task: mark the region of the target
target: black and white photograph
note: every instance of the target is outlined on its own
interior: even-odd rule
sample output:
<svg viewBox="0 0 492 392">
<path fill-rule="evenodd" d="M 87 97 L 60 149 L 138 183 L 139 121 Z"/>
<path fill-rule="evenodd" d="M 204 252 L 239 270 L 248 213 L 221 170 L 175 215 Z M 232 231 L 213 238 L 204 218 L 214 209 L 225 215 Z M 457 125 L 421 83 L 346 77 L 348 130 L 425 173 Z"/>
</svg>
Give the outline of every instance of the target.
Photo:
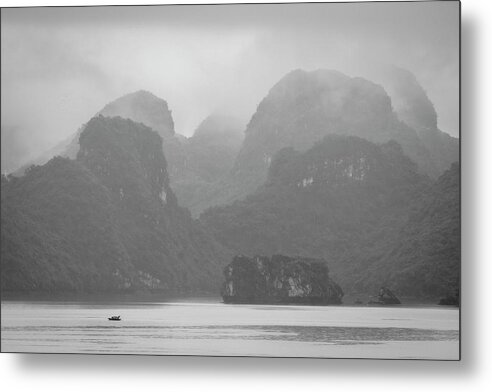
<svg viewBox="0 0 492 392">
<path fill-rule="evenodd" d="M 426 360 L 455 361 L 461 360 L 461 275 L 460 48 L 461 5 L 458 1 L 376 2 L 25 7 L 3 7 L 1 16 L 1 353 L 120 354 L 171 356 Z"/>
</svg>

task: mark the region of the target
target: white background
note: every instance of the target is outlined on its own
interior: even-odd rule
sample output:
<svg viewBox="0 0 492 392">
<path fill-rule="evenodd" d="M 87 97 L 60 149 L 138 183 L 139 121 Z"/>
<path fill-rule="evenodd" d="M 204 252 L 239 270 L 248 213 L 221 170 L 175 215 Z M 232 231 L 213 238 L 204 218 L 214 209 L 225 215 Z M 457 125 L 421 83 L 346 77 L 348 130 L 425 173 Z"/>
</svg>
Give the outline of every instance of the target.
<svg viewBox="0 0 492 392">
<path fill-rule="evenodd" d="M 492 167 L 492 126 L 491 121 L 492 103 L 487 100 L 486 93 L 491 90 L 492 59 L 492 2 L 484 0 L 462 0 L 462 254 L 463 274 L 462 317 L 462 362 L 336 360 L 170 357 L 150 357 L 0 354 L 0 388 L 5 391 L 92 391 L 107 390 L 140 392 L 169 391 L 216 391 L 225 390 L 237 392 L 262 390 L 277 391 L 379 391 L 478 391 L 491 390 L 492 384 L 492 257 L 489 246 L 492 240 L 492 186 L 489 180 Z M 138 0 L 98 1 L 28 1 L 0 0 L 2 6 L 26 5 L 135 4 Z M 148 0 L 146 4 L 166 2 Z"/>
</svg>

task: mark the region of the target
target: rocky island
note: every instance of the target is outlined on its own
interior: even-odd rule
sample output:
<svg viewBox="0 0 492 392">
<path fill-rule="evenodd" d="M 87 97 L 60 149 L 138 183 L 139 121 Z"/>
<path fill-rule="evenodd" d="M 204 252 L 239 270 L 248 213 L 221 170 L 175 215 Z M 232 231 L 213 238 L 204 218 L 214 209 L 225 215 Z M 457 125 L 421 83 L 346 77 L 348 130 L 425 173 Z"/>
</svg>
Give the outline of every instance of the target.
<svg viewBox="0 0 492 392">
<path fill-rule="evenodd" d="M 221 294 L 225 303 L 278 304 L 297 304 L 320 305 L 341 304 L 344 293 L 339 285 L 330 278 L 327 265 L 324 260 L 298 257 L 291 257 L 280 255 L 273 255 L 272 257 L 256 256 L 252 258 L 244 256 L 236 256 L 230 264 L 224 268 L 225 281 Z"/>
<path fill-rule="evenodd" d="M 384 287 L 381 287 L 377 296 L 375 296 L 375 299 L 369 301 L 368 304 L 373 305 L 396 305 L 401 304 L 401 302 L 392 291 L 388 288 L 383 286 Z"/>
</svg>

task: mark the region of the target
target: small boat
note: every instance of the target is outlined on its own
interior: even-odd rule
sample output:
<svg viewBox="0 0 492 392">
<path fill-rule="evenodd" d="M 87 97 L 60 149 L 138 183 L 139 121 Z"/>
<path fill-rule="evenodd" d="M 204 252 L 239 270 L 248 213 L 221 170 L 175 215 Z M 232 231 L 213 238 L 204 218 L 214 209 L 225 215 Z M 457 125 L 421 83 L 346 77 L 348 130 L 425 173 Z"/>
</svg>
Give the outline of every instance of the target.
<svg viewBox="0 0 492 392">
<path fill-rule="evenodd" d="M 112 316 L 108 318 L 108 320 L 113 321 L 121 321 L 121 316 Z"/>
</svg>

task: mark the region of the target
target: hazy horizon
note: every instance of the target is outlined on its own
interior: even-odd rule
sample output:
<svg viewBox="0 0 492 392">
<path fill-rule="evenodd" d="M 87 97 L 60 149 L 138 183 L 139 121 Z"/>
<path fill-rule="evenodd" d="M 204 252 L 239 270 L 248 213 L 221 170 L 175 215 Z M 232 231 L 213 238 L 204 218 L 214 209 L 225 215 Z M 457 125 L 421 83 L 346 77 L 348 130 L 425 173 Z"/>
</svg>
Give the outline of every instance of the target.
<svg viewBox="0 0 492 392">
<path fill-rule="evenodd" d="M 245 126 L 261 100 L 278 80 L 293 69 L 313 70 L 321 68 L 336 69 L 351 76 L 368 76 L 377 68 L 387 64 L 400 66 L 414 73 L 436 107 L 439 128 L 457 138 L 459 129 L 459 2 L 423 2 L 417 3 L 220 5 L 198 6 L 71 7 L 51 8 L 2 9 L 1 21 L 2 87 L 2 168 L 9 157 L 18 164 L 29 161 L 71 135 L 109 102 L 125 94 L 144 89 L 166 100 L 173 113 L 176 132 L 190 137 L 202 120 L 213 112 L 238 117 Z"/>
</svg>

